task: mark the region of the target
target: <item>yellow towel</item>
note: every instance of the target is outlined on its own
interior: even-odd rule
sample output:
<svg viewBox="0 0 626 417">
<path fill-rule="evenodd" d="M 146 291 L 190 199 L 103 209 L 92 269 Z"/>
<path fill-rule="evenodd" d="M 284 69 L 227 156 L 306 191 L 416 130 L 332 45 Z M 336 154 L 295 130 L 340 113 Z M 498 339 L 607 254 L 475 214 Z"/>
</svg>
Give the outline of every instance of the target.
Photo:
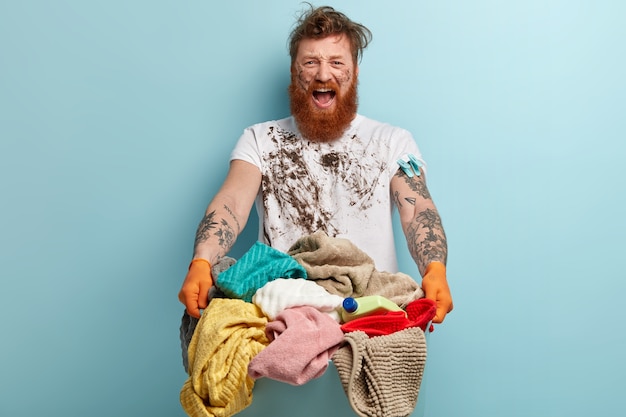
<svg viewBox="0 0 626 417">
<path fill-rule="evenodd" d="M 268 320 L 257 306 L 242 300 L 215 298 L 210 303 L 198 323 L 188 349 L 190 378 L 184 383 L 180 395 L 181 405 L 190 417 L 229 417 L 248 407 L 252 401 L 252 389 L 255 381 L 248 376 L 248 366 L 253 357 L 270 343 L 264 332 Z"/>
</svg>

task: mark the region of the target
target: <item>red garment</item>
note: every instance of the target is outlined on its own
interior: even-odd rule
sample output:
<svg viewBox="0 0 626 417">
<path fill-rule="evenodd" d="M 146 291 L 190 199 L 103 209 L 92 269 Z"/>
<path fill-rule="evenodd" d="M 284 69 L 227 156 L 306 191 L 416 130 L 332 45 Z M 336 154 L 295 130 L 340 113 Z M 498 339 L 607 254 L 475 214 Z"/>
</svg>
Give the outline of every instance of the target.
<svg viewBox="0 0 626 417">
<path fill-rule="evenodd" d="M 342 325 L 341 330 L 345 333 L 347 333 L 359 330 L 365 332 L 369 337 L 376 336 L 387 335 L 411 327 L 418 327 L 425 331 L 428 324 L 433 318 L 436 312 L 436 305 L 434 301 L 426 298 L 420 298 L 409 303 L 406 307 L 406 313 L 402 311 L 393 311 L 374 314 L 352 320 Z"/>
</svg>

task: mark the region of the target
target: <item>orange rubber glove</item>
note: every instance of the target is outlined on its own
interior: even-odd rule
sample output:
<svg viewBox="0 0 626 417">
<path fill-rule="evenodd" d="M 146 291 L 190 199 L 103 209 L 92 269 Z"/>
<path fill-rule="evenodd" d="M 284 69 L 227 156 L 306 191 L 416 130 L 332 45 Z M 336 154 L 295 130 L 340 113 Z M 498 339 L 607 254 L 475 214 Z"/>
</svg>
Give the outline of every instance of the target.
<svg viewBox="0 0 626 417">
<path fill-rule="evenodd" d="M 446 276 L 446 266 L 440 262 L 431 262 L 427 267 L 422 280 L 422 288 L 425 294 L 425 298 L 435 301 L 436 305 L 436 313 L 433 319 L 433 323 L 441 323 L 445 318 L 446 314 L 453 310 L 453 305 L 452 299 Z"/>
<path fill-rule="evenodd" d="M 208 307 L 208 294 L 213 282 L 210 262 L 206 259 L 198 258 L 191 261 L 188 272 L 178 295 L 179 300 L 185 305 L 189 315 L 198 318 L 201 316 L 200 310 Z"/>
</svg>

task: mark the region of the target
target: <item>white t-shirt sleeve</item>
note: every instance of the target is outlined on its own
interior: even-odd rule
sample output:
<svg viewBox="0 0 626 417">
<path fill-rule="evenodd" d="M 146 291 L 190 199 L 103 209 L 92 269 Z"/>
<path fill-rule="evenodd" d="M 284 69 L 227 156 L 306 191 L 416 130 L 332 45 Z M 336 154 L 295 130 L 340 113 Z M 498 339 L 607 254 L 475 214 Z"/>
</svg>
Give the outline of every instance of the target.
<svg viewBox="0 0 626 417">
<path fill-rule="evenodd" d="M 426 163 L 423 158 L 418 146 L 411 133 L 405 129 L 394 127 L 393 130 L 393 136 L 391 142 L 391 161 L 389 161 L 390 177 L 393 177 L 400 167 L 398 160 L 409 161 L 409 155 L 411 155 L 418 161 L 419 161 L 421 174 L 422 172 L 426 176 Z"/>
<path fill-rule="evenodd" d="M 239 139 L 231 153 L 230 157 L 230 161 L 235 160 L 242 160 L 250 163 L 256 166 L 260 169 L 262 168 L 261 161 L 261 154 L 256 131 L 253 126 L 245 129 Z"/>
</svg>

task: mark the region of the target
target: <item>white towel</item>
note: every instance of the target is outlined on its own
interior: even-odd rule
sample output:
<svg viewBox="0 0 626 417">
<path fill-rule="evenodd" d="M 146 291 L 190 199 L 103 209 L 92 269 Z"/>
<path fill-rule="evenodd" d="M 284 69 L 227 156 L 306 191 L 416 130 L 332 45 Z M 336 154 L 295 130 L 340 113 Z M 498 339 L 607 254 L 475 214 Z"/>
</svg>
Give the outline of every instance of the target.
<svg viewBox="0 0 626 417">
<path fill-rule="evenodd" d="M 251 301 L 258 306 L 270 320 L 275 320 L 278 315 L 284 310 L 291 307 L 308 306 L 313 307 L 322 312 L 328 313 L 335 321 L 339 322 L 340 320 L 338 309 L 341 305 L 343 301 L 343 297 L 337 295 L 331 294 L 315 282 L 297 278 L 279 278 L 267 283 L 256 291 Z"/>
</svg>

